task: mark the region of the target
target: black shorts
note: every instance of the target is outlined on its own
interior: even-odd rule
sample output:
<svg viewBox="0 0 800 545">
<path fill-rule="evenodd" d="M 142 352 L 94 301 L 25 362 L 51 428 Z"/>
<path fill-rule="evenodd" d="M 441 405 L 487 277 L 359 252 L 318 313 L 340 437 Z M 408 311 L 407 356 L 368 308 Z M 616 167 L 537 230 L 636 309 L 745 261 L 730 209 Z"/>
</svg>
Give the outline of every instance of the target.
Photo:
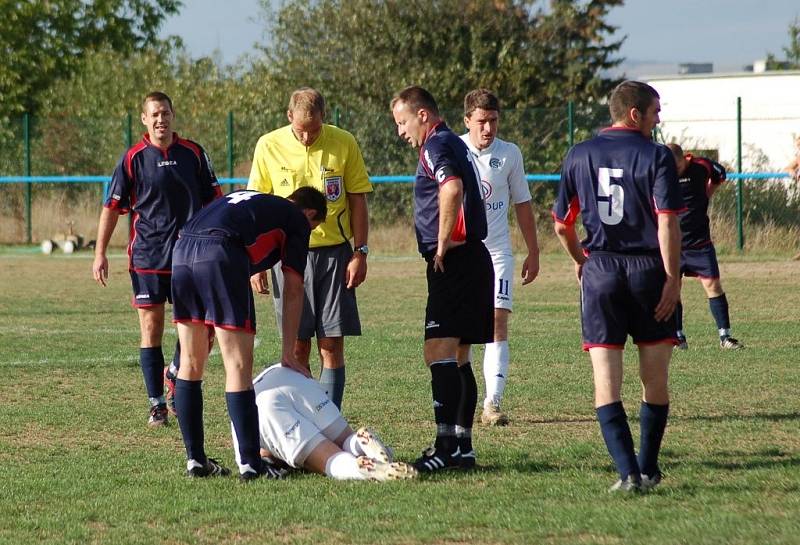
<svg viewBox="0 0 800 545">
<path fill-rule="evenodd" d="M 465 244 L 451 249 L 444 255 L 444 272 L 433 270 L 433 256 L 426 257 L 427 269 L 428 298 L 425 316 L 425 339 L 442 338 L 460 338 L 460 344 L 481 344 L 493 342 L 494 333 L 494 273 L 491 258 L 483 243 L 479 241 L 470 241 Z"/>
<path fill-rule="evenodd" d="M 714 245 L 710 243 L 706 245 L 698 248 L 686 248 L 681 251 L 681 271 L 682 275 L 702 278 L 719 278 L 720 274 L 719 267 Z"/>
<path fill-rule="evenodd" d="M 155 306 L 162 305 L 168 300 L 172 304 L 171 289 L 171 274 L 167 273 L 146 273 L 130 271 L 131 282 L 133 291 L 132 304 L 133 308 L 147 308 Z"/>
<path fill-rule="evenodd" d="M 656 252 L 651 255 L 628 255 L 604 252 L 592 252 L 583 266 L 581 284 L 581 316 L 584 351 L 595 347 L 622 349 L 629 334 L 635 344 L 652 344 L 666 342 L 677 343 L 675 316 L 663 322 L 656 321 L 654 313 L 661 296 L 666 276 L 661 256 Z"/>
</svg>

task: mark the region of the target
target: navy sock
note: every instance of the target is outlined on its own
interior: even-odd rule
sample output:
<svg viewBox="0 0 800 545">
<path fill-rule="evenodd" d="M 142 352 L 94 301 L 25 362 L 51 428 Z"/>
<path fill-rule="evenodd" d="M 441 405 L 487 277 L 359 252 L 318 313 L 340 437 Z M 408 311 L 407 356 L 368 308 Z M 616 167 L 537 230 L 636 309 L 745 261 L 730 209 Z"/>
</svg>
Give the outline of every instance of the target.
<svg viewBox="0 0 800 545">
<path fill-rule="evenodd" d="M 259 428 L 257 407 L 255 401 L 255 392 L 250 390 L 235 392 L 226 392 L 225 396 L 228 412 L 235 435 L 235 445 L 238 449 L 239 460 L 242 465 L 248 464 L 256 471 L 260 471 L 261 467 Z"/>
<path fill-rule="evenodd" d="M 323 367 L 320 373 L 319 383 L 325 391 L 331 401 L 341 410 L 344 389 L 345 387 L 345 366 L 335 369 L 331 369 Z"/>
<path fill-rule="evenodd" d="M 462 453 L 466 453 L 473 450 L 471 434 L 478 397 L 478 390 L 476 380 L 472 368 L 471 363 L 468 362 L 458 368 L 461 380 L 461 397 L 456 422 L 456 433 L 459 447 Z"/>
<path fill-rule="evenodd" d="M 175 401 L 179 425 L 186 450 L 188 459 L 193 459 L 204 465 L 207 460 L 204 448 L 203 404 L 202 381 L 192 381 L 176 379 Z"/>
<path fill-rule="evenodd" d="M 158 347 L 140 348 L 140 363 L 148 396 L 151 400 L 162 398 L 164 394 L 163 374 L 164 370 L 164 361 L 162 347 Z"/>
<path fill-rule="evenodd" d="M 682 303 L 678 302 L 674 312 L 676 328 L 677 331 L 683 331 L 683 310 Z"/>
<path fill-rule="evenodd" d="M 430 367 L 434 413 L 437 429 L 435 446 L 448 454 L 454 451 L 457 446 L 455 434 L 455 428 L 461 395 L 461 379 L 455 358 L 433 362 Z"/>
<path fill-rule="evenodd" d="M 638 477 L 640 473 L 635 453 L 630 429 L 622 402 L 618 401 L 596 408 L 596 413 L 607 448 L 616 466 L 621 479 L 625 479 L 629 475 L 634 475 Z"/>
<path fill-rule="evenodd" d="M 669 405 L 658 405 L 642 402 L 640 408 L 640 448 L 638 462 L 642 473 L 651 477 L 660 472 L 658 465 L 658 456 L 667 421 L 669 410 Z"/>
<path fill-rule="evenodd" d="M 725 294 L 708 299 L 710 310 L 718 329 L 722 329 L 729 330 L 730 328 L 729 311 L 728 302 Z"/>
</svg>

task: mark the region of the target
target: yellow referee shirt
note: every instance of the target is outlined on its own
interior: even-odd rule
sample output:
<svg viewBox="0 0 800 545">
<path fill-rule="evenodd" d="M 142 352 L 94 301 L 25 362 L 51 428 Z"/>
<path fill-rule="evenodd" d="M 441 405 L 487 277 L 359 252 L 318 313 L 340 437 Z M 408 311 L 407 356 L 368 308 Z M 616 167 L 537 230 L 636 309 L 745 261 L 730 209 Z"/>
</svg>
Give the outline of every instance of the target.
<svg viewBox="0 0 800 545">
<path fill-rule="evenodd" d="M 296 189 L 305 186 L 311 186 L 321 191 L 327 198 L 327 220 L 312 231 L 310 242 L 311 248 L 338 245 L 352 238 L 347 193 L 367 193 L 373 191 L 363 158 L 355 138 L 348 132 L 332 125 L 324 124 L 320 134 L 312 146 L 307 147 L 298 141 L 289 125 L 263 135 L 256 144 L 251 172 L 249 178 L 248 189 L 287 197 Z"/>
</svg>

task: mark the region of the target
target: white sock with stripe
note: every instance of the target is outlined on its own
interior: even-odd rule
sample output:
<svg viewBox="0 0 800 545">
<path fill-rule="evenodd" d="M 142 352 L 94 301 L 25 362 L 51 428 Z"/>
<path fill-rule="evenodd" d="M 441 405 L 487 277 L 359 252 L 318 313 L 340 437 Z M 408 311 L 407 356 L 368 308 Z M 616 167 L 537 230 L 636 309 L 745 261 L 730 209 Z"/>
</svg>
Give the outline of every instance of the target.
<svg viewBox="0 0 800 545">
<path fill-rule="evenodd" d="M 486 344 L 483 365 L 483 371 L 486 387 L 486 395 L 484 401 L 484 407 L 492 403 L 499 405 L 502 400 L 506 384 L 509 365 L 509 351 L 508 340 Z"/>
</svg>

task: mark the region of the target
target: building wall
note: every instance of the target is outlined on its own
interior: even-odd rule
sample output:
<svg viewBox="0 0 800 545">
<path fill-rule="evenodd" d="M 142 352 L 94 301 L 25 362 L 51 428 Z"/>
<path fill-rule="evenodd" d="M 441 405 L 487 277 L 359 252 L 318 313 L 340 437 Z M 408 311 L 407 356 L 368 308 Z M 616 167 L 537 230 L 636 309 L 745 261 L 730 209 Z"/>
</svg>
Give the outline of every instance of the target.
<svg viewBox="0 0 800 545">
<path fill-rule="evenodd" d="M 737 154 L 736 99 L 742 97 L 742 134 L 743 170 L 782 170 L 795 154 L 794 141 L 800 134 L 800 71 L 730 74 L 711 74 L 645 78 L 661 95 L 661 130 L 667 141 L 676 141 L 686 148 L 718 149 L 720 161 L 735 168 Z"/>
</svg>

